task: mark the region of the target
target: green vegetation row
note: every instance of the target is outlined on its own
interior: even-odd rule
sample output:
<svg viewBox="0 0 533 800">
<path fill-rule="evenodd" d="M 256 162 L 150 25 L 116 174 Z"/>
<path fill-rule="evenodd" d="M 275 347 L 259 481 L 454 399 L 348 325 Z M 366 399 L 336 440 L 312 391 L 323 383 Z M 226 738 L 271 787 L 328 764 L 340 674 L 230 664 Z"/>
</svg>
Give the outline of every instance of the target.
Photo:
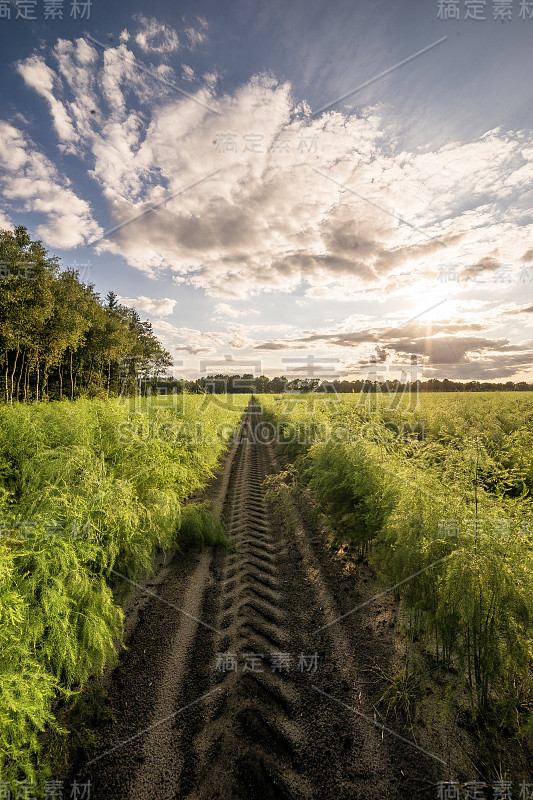
<svg viewBox="0 0 533 800">
<path fill-rule="evenodd" d="M 432 467 L 445 482 L 453 481 L 455 473 L 463 468 L 466 460 L 477 464 L 476 482 L 491 494 L 517 497 L 524 495 L 533 496 L 533 396 L 524 392 L 502 393 L 488 392 L 475 397 L 465 394 L 416 396 L 416 402 L 406 396 L 395 408 L 384 396 L 377 399 L 372 407 L 377 408 L 389 430 L 404 439 L 423 439 L 423 445 L 405 449 L 406 454 Z"/>
<path fill-rule="evenodd" d="M 282 449 L 293 462 L 296 479 L 307 484 L 340 540 L 349 541 L 366 555 L 384 585 L 395 588 L 393 593 L 404 602 L 411 638 L 421 641 L 440 673 L 455 677 L 454 691 L 469 707 L 473 719 L 488 719 L 519 737 L 533 733 L 533 527 L 531 446 L 533 431 L 533 398 L 528 394 L 496 395 L 424 395 L 413 406 L 413 397 L 405 399 L 403 410 L 391 409 L 384 397 L 370 403 L 354 394 L 321 400 L 314 396 L 290 398 L 270 395 L 261 398 L 265 413 L 278 430 Z"/>
<path fill-rule="evenodd" d="M 120 603 L 130 583 L 151 566 L 156 551 L 177 547 L 188 542 L 216 541 L 221 535 L 220 525 L 201 507 L 188 508 L 183 505 L 190 494 L 204 484 L 239 421 L 248 398 L 242 395 L 215 402 L 210 397 L 186 396 L 183 407 L 173 408 L 172 399 L 129 403 L 118 400 L 79 400 L 75 402 L 19 404 L 0 407 L 0 780 L 42 780 L 48 775 L 47 757 L 41 751 L 39 734 L 46 728 L 61 735 L 53 710 L 57 700 L 67 701 L 80 691 L 90 675 L 99 672 L 115 657 L 115 643 L 121 639 L 123 616 Z"/>
</svg>

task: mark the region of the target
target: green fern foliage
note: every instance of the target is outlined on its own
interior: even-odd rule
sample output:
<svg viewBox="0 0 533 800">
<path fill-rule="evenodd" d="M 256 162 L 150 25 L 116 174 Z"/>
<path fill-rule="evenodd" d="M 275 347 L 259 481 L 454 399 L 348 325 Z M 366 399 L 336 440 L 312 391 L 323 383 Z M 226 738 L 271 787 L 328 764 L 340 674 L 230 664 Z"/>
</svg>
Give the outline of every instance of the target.
<svg viewBox="0 0 533 800">
<path fill-rule="evenodd" d="M 410 618 L 410 635 L 426 642 L 438 664 L 460 670 L 473 715 L 485 718 L 502 710 L 508 725 L 516 725 L 518 706 L 533 711 L 522 699 L 533 696 L 533 495 L 531 447 L 533 440 L 533 398 L 530 393 L 420 395 L 414 407 L 411 396 L 402 400 L 386 395 L 294 396 L 290 398 L 262 395 L 265 416 L 281 431 L 280 447 L 295 464 L 340 540 L 348 541 L 367 555 L 379 578 L 401 598 Z"/>
<path fill-rule="evenodd" d="M 119 576 L 134 579 L 150 568 L 156 552 L 189 544 L 213 544 L 225 541 L 221 522 L 202 506 L 186 506 L 186 499 L 206 482 L 237 425 L 249 398 L 241 395 L 226 397 L 226 405 L 198 396 L 186 396 L 178 409 L 170 398 L 123 400 L 79 400 L 73 403 L 36 403 L 0 407 L 0 781 L 44 780 L 48 773 L 47 755 L 40 750 L 40 733 L 47 727 L 62 735 L 52 711 L 55 698 L 71 699 L 83 687 L 90 675 L 100 672 L 115 659 L 122 632 L 123 615 L 120 603 L 129 584 Z"/>
</svg>

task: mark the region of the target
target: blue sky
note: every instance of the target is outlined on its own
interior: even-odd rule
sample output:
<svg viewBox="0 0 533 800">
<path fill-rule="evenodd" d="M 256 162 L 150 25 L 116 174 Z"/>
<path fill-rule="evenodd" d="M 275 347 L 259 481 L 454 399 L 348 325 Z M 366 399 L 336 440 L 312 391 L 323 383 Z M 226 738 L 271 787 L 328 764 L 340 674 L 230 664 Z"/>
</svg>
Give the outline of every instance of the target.
<svg viewBox="0 0 533 800">
<path fill-rule="evenodd" d="M 533 221 L 533 113 L 531 71 L 533 56 L 533 2 L 522 0 L 383 2 L 270 2 L 120 3 L 92 0 L 89 17 L 71 18 L 71 0 L 64 0 L 63 19 L 44 19 L 46 0 L 35 0 L 34 20 L 17 18 L 16 0 L 0 20 L 0 39 L 4 61 L 0 131 L 1 226 L 23 224 L 68 266 L 76 266 L 103 296 L 110 288 L 152 322 L 155 331 L 175 358 L 177 375 L 228 370 L 288 375 L 399 376 L 492 380 L 533 380 Z M 465 19 L 476 9 L 486 20 Z"/>
</svg>

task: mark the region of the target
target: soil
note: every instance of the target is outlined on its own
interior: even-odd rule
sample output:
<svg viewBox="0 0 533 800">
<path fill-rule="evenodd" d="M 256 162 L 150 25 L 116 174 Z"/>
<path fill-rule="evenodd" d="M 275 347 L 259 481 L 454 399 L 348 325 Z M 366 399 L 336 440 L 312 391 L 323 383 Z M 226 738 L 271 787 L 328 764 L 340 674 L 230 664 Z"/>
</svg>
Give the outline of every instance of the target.
<svg viewBox="0 0 533 800">
<path fill-rule="evenodd" d="M 136 589 L 127 606 L 126 643 L 117 667 L 108 676 L 107 689 L 112 719 L 98 731 L 96 748 L 86 762 L 72 764 L 70 777 L 84 783 L 90 780 L 92 800 L 241 800 L 265 800 L 437 798 L 437 781 L 446 779 L 448 771 L 443 755 L 417 740 L 394 718 L 385 721 L 379 714 L 375 692 L 375 667 L 386 670 L 394 657 L 396 605 L 388 594 L 365 604 L 375 591 L 369 570 L 333 553 L 325 537 L 293 506 L 285 525 L 265 502 L 263 478 L 281 469 L 271 444 L 260 442 L 261 408 L 250 405 L 238 436 L 229 449 L 223 467 L 209 488 L 207 498 L 223 515 L 229 536 L 235 540 L 236 548 L 207 548 L 200 552 L 175 553 L 161 561 L 145 586 L 152 594 Z"/>
</svg>

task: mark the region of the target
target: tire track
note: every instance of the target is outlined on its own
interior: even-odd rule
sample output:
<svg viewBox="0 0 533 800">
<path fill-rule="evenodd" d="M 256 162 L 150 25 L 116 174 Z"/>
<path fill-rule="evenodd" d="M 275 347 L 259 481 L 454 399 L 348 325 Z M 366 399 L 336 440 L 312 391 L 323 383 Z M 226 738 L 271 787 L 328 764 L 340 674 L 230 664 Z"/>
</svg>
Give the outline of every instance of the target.
<svg viewBox="0 0 533 800">
<path fill-rule="evenodd" d="M 213 675 L 212 685 L 221 687 L 225 697 L 213 704 L 205 725 L 191 745 L 198 765 L 190 798 L 247 797 L 282 798 L 291 797 L 312 798 L 311 787 L 297 774 L 292 765 L 301 750 L 302 731 L 296 721 L 299 699 L 294 687 L 271 669 L 270 654 L 286 652 L 290 645 L 287 613 L 279 606 L 283 593 L 279 578 L 280 560 L 283 556 L 283 544 L 271 531 L 264 502 L 263 480 L 271 468 L 266 447 L 254 441 L 260 420 L 260 410 L 250 406 L 243 426 L 224 512 L 228 535 L 234 539 L 237 552 L 227 556 L 220 572 L 219 581 L 222 596 L 216 626 L 223 632 L 214 640 L 215 654 L 232 654 L 237 660 L 237 674 L 232 670 Z"/>
</svg>

